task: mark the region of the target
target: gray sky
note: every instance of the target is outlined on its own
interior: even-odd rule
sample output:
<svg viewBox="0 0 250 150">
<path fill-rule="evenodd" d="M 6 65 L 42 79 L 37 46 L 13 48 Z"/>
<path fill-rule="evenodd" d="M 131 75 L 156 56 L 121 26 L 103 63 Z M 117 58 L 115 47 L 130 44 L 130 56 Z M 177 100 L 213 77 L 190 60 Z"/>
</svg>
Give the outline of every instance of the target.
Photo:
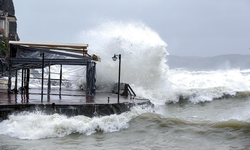
<svg viewBox="0 0 250 150">
<path fill-rule="evenodd" d="M 82 30 L 88 30 L 100 24 L 105 20 L 130 21 L 140 21 L 159 34 L 162 39 L 168 44 L 167 50 L 171 55 L 192 56 L 213 56 L 223 54 L 250 54 L 250 0 L 70 0 L 13 0 L 15 7 L 18 26 L 18 31 L 21 41 L 52 42 L 74 43 Z"/>
</svg>

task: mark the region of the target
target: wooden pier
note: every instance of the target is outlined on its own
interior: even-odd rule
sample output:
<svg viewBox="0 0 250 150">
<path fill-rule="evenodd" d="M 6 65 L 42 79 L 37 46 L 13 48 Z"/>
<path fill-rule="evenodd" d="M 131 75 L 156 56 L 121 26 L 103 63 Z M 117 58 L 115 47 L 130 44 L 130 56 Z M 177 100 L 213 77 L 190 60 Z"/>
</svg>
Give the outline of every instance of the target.
<svg viewBox="0 0 250 150">
<path fill-rule="evenodd" d="M 58 89 L 52 89 L 50 95 L 44 94 L 44 99 L 42 103 L 40 99 L 41 97 L 40 93 L 40 89 L 30 89 L 28 93 L 7 93 L 6 90 L 0 90 L 0 120 L 7 119 L 10 114 L 26 111 L 30 112 L 39 111 L 43 112 L 47 114 L 52 114 L 56 113 L 68 116 L 85 115 L 83 116 L 93 117 L 109 115 L 114 114 L 119 114 L 130 110 L 134 106 L 149 107 L 153 106 L 149 100 L 137 97 L 134 98 L 126 96 L 120 96 L 120 103 L 117 103 L 117 94 L 111 93 L 104 93 L 98 92 L 94 95 L 86 98 L 85 92 L 80 90 L 74 90 L 70 91 L 63 88 L 61 94 L 58 94 Z"/>
<path fill-rule="evenodd" d="M 50 114 L 56 113 L 66 115 L 68 116 L 83 115 L 91 117 L 115 114 L 119 114 L 130 110 L 133 106 L 138 105 L 144 107 L 153 106 L 153 104 L 147 99 L 137 97 L 134 92 L 128 84 L 124 84 L 125 86 L 122 92 L 115 88 L 116 93 L 106 92 L 107 93 L 96 92 L 95 78 L 96 76 L 96 61 L 100 61 L 100 58 L 95 55 L 89 55 L 87 52 L 87 44 L 71 44 L 27 42 L 10 41 L 10 52 L 8 60 L 8 90 L 0 90 L 0 120 L 7 119 L 10 114 L 26 111 L 32 112 L 37 111 L 42 111 L 43 113 Z M 86 66 L 86 89 L 82 90 L 69 90 L 68 88 L 62 87 L 62 65 L 75 65 Z M 40 88 L 30 88 L 30 69 L 42 69 L 41 85 Z M 51 87 L 50 66 L 53 65 L 60 65 L 60 71 L 59 86 L 57 87 Z M 49 73 L 46 87 L 44 87 L 44 68 L 49 67 Z M 21 70 L 21 85 L 18 85 L 18 70 Z M 15 77 L 15 85 L 13 90 L 12 87 L 12 78 Z M 117 96 L 118 93 L 122 95 Z"/>
</svg>

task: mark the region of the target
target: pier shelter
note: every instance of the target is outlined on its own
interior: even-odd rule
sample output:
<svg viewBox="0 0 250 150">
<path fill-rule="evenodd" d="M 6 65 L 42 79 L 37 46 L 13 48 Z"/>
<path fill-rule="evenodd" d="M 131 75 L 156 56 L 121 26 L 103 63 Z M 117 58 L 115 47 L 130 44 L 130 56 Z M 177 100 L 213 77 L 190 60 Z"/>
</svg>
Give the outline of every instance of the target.
<svg viewBox="0 0 250 150">
<path fill-rule="evenodd" d="M 100 61 L 100 58 L 95 55 L 88 55 L 87 50 L 88 44 L 78 44 L 56 43 L 29 42 L 13 41 L 9 41 L 10 49 L 9 57 L 8 61 L 9 65 L 8 84 L 8 93 L 17 91 L 17 80 L 18 70 L 22 70 L 22 79 L 21 86 L 24 90 L 28 91 L 29 89 L 30 69 L 42 69 L 42 76 L 41 95 L 43 95 L 44 75 L 44 68 L 49 66 L 48 87 L 48 95 L 50 92 L 51 83 L 50 80 L 50 65 L 60 65 L 59 93 L 61 91 L 62 79 L 62 65 L 79 65 L 86 66 L 86 96 L 90 96 L 95 94 L 96 86 L 95 84 L 96 80 L 96 61 Z M 12 85 L 11 79 L 14 73 L 16 78 L 15 87 L 13 91 L 11 88 L 11 83 Z"/>
</svg>

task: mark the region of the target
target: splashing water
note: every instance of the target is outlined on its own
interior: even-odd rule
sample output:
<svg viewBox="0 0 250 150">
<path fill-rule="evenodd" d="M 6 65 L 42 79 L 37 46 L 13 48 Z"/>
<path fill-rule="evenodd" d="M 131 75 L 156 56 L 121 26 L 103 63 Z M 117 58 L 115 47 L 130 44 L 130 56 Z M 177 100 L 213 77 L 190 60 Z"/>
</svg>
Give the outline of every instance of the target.
<svg viewBox="0 0 250 150">
<path fill-rule="evenodd" d="M 122 58 L 121 67 L 121 82 L 129 83 L 139 96 L 146 97 L 152 99 L 162 99 L 158 96 L 164 95 L 165 91 L 159 94 L 161 85 L 165 87 L 169 84 L 167 84 L 166 74 L 168 70 L 168 66 L 166 64 L 166 55 L 168 55 L 166 48 L 167 44 L 160 38 L 158 34 L 142 23 L 136 23 L 132 22 L 128 23 L 120 22 L 107 22 L 89 31 L 82 31 L 80 41 L 82 43 L 84 42 L 89 44 L 89 50 L 90 52 L 100 56 L 103 62 L 97 64 L 97 86 L 98 90 L 104 91 L 108 91 L 112 88 L 114 83 L 117 82 L 118 74 L 118 62 L 113 62 L 111 58 L 114 54 L 121 54 Z"/>
<path fill-rule="evenodd" d="M 167 44 L 160 38 L 158 34 L 144 24 L 139 22 L 112 22 L 106 22 L 97 27 L 87 31 L 82 31 L 80 34 L 79 43 L 89 43 L 89 54 L 95 54 L 101 57 L 102 61 L 97 63 L 97 91 L 110 92 L 118 78 L 118 62 L 114 62 L 111 58 L 114 54 L 121 54 L 122 58 L 121 71 L 121 82 L 129 83 L 136 93 L 139 96 L 150 99 L 155 104 L 163 104 L 166 102 L 179 102 L 180 99 L 184 99 L 196 103 L 208 101 L 228 95 L 235 95 L 239 92 L 249 91 L 250 87 L 250 83 L 248 70 L 243 71 L 239 70 L 196 71 L 178 70 L 169 70 L 166 60 L 167 50 L 166 51 Z M 71 68 L 65 68 L 64 76 L 68 76 L 71 71 L 72 73 L 73 80 L 76 89 L 78 89 L 80 85 L 85 85 L 85 68 L 78 67 L 81 69 L 76 68 L 73 72 Z"/>
<path fill-rule="evenodd" d="M 122 65 L 121 82 L 129 83 L 138 95 L 149 99 L 156 104 L 161 104 L 169 101 L 178 102 L 181 97 L 189 99 L 191 102 L 195 103 L 209 101 L 213 100 L 215 98 L 219 98 L 226 94 L 235 95 L 237 91 L 249 91 L 247 77 L 245 76 L 238 70 L 206 72 L 191 72 L 183 70 L 169 70 L 166 61 L 167 49 L 166 51 L 167 44 L 160 38 L 158 34 L 144 24 L 142 23 L 131 22 L 127 23 L 121 22 L 106 22 L 91 30 L 87 31 L 82 31 L 79 43 L 89 43 L 89 51 L 100 56 L 103 62 L 97 64 L 97 88 L 101 91 L 111 91 L 114 83 L 117 82 L 118 72 L 118 62 L 113 62 L 111 58 L 114 54 L 122 54 Z"/>
<path fill-rule="evenodd" d="M 143 109 L 139 107 L 134 107 L 131 111 L 118 115 L 113 115 L 101 117 L 97 117 L 91 118 L 79 115 L 80 116 L 71 117 L 69 118 L 63 115 L 54 114 L 52 115 L 43 114 L 42 112 L 24 112 L 16 114 L 10 115 L 8 120 L 5 120 L 0 123 L 0 134 L 8 135 L 12 137 L 16 137 L 22 139 L 36 139 L 56 137 L 63 137 L 74 133 L 78 133 L 88 135 L 90 135 L 98 131 L 106 133 L 118 131 L 129 128 L 129 121 L 143 113 L 150 112 L 152 111 L 151 108 Z"/>
</svg>

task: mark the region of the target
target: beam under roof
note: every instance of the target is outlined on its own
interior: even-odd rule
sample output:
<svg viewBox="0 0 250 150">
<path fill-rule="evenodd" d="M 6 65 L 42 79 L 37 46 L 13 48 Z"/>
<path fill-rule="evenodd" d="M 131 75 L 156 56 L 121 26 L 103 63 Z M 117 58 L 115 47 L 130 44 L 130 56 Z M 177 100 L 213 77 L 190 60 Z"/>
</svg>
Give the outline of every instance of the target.
<svg viewBox="0 0 250 150">
<path fill-rule="evenodd" d="M 16 45 L 24 46 L 35 47 L 48 47 L 54 49 L 58 49 L 63 48 L 61 49 L 65 48 L 65 49 L 69 48 L 83 50 L 83 49 L 87 49 L 88 45 L 89 44 L 77 44 L 73 43 L 75 44 L 71 43 L 53 43 L 37 42 L 30 42 L 14 41 L 9 41 L 9 44 Z"/>
</svg>

